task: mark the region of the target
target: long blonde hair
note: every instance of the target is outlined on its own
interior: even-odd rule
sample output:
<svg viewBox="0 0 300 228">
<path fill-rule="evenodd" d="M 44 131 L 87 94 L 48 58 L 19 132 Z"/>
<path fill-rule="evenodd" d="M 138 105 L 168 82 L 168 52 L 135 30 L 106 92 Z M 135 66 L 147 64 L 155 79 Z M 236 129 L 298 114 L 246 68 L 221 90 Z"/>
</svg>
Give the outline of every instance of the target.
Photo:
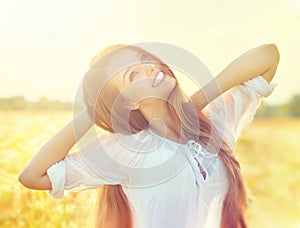
<svg viewBox="0 0 300 228">
<path fill-rule="evenodd" d="M 189 101 L 185 101 L 181 89 L 177 85 L 172 92 L 169 99 L 169 109 L 173 119 L 187 137 L 197 137 L 199 142 L 204 146 L 217 153 L 224 165 L 226 169 L 228 180 L 228 189 L 223 204 L 221 223 L 221 228 L 247 228 L 246 218 L 247 198 L 246 189 L 244 185 L 240 171 L 240 166 L 229 146 L 226 144 L 208 119 L 199 110 L 195 113 L 193 104 Z M 109 93 L 103 89 L 99 96 L 99 79 L 102 75 L 95 73 L 86 75 L 83 84 L 83 98 L 91 117 L 94 118 L 96 125 L 109 132 L 121 132 L 127 134 L 136 133 L 150 126 L 147 121 L 139 110 L 132 110 L 129 115 L 129 121 L 125 119 L 123 114 L 126 108 L 121 106 L 112 112 L 114 101 L 120 95 L 117 89 L 110 88 Z M 102 187 L 99 194 L 98 211 L 98 215 L 96 221 L 96 228 L 118 228 L 116 227 L 132 228 L 132 217 L 128 200 L 121 186 L 122 185 L 107 185 Z M 112 45 L 107 48 L 92 60 L 92 65 L 100 58 L 105 55 L 125 46 L 123 45 Z M 148 54 L 160 61 L 156 56 L 149 53 Z M 130 46 L 129 48 L 139 49 L 141 48 Z M 202 126 L 197 128 L 194 126 Z M 114 123 L 113 127 L 112 119 Z"/>
</svg>

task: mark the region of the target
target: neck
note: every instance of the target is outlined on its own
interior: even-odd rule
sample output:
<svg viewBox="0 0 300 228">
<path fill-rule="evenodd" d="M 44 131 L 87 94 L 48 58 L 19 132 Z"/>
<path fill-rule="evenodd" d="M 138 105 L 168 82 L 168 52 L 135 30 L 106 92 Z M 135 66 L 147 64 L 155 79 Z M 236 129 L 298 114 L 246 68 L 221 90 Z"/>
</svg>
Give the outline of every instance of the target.
<svg viewBox="0 0 300 228">
<path fill-rule="evenodd" d="M 174 125 L 174 120 L 171 115 L 167 102 L 160 100 L 158 101 L 146 103 L 141 104 L 140 109 L 140 110 L 148 122 L 150 126 L 151 131 L 163 137 L 170 139 L 174 141 L 178 141 L 180 137 L 180 127 L 175 124 Z"/>
</svg>

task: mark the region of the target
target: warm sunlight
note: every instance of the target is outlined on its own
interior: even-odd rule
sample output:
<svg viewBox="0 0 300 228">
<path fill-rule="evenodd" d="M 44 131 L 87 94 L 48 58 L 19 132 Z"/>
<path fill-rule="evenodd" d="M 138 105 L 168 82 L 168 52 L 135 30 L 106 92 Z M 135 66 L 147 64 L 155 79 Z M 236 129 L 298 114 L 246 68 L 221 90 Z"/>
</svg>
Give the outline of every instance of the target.
<svg viewBox="0 0 300 228">
<path fill-rule="evenodd" d="M 299 7 L 300 7 L 300 0 L 289 0 L 288 3 L 294 6 Z"/>
<path fill-rule="evenodd" d="M 71 6 L 67 3 L 48 1 L 26 1 L 25 5 L 18 0 L 0 2 L 0 21 L 4 21 L 1 32 L 0 75 L 1 86 L 0 97 L 24 96 L 31 100 L 37 100 L 42 97 L 72 101 L 90 58 L 96 52 L 107 45 L 113 43 L 134 43 L 142 41 L 151 41 L 170 42 L 191 52 L 201 59 L 214 74 L 218 73 L 225 65 L 239 53 L 248 48 L 268 42 L 276 43 L 284 56 L 278 70 L 278 75 L 284 75 L 274 94 L 267 102 L 279 104 L 286 102 L 299 91 L 298 84 L 299 69 L 295 69 L 298 59 L 300 34 L 297 30 L 297 21 L 300 21 L 300 0 L 282 0 L 264 1 L 254 0 L 245 5 L 236 0 L 230 0 L 225 3 L 205 1 L 193 1 L 189 4 L 184 4 L 177 0 L 173 7 L 173 1 L 169 0 L 163 2 L 156 0 L 151 4 L 144 4 L 143 1 L 133 0 L 133 5 L 145 10 L 138 11 L 119 0 L 114 0 L 104 4 L 100 1 L 78 1 Z M 157 17 L 144 17 L 144 12 L 159 12 Z M 5 75 L 12 79 L 8 81 Z M 144 20 L 135 20 L 142 17 Z"/>
<path fill-rule="evenodd" d="M 249 203 L 247 214 L 250 227 L 277 228 L 300 228 L 300 146 L 299 142 L 300 136 L 300 0 L 259 0 L 245 1 L 233 0 L 221 1 L 194 0 L 184 1 L 177 0 L 127 1 L 120 0 L 98 1 L 94 0 L 76 1 L 0 0 L 0 162 L 0 228 L 18 227 L 71 228 L 94 226 L 96 217 L 118 222 L 117 216 L 109 215 L 108 211 L 122 212 L 119 218 L 145 223 L 157 220 L 157 224 L 173 222 L 169 226 L 149 224 L 153 227 L 182 227 L 181 222 L 186 220 L 190 227 L 200 227 L 191 225 L 193 215 L 196 222 L 220 221 L 222 201 L 225 192 L 227 171 L 232 171 L 234 181 L 239 173 L 235 155 L 241 164 L 241 171 L 250 193 L 248 199 L 237 191 L 242 184 L 236 182 L 228 190 L 235 192 L 232 203 L 228 200 L 227 205 L 235 205 L 237 195 L 241 204 Z M 199 63 L 186 57 L 183 53 L 175 54 L 166 48 L 159 48 L 160 57 L 172 69 L 183 91 L 183 98 L 187 98 L 207 83 L 211 77 L 216 77 L 235 59 L 244 52 L 260 45 L 273 43 L 278 47 L 281 57 L 273 82 L 276 86 L 273 93 L 258 106 L 261 96 L 269 93 L 272 87 L 261 81 L 258 87 L 248 88 L 246 84 L 240 85 L 232 97 L 232 89 L 224 100 L 217 98 L 216 103 L 199 112 L 202 121 L 196 123 L 194 113 L 189 114 L 190 105 L 183 104 L 175 92 L 173 109 L 158 101 L 149 114 L 155 121 L 145 121 L 141 112 L 133 111 L 135 103 L 111 110 L 116 114 L 116 122 L 108 113 L 113 95 L 98 100 L 104 103 L 94 116 L 98 123 L 126 130 L 129 124 L 126 119 L 128 112 L 139 117 L 130 119 L 130 133 L 139 132 L 135 135 L 111 134 L 98 127 L 91 129 L 70 151 L 80 151 L 77 164 L 75 154 L 67 158 L 70 163 L 59 168 L 60 184 L 51 183 L 46 169 L 64 157 L 74 140 L 78 140 L 77 127 L 69 121 L 83 109 L 83 91 L 89 104 L 86 111 L 93 111 L 94 93 L 98 80 L 87 80 L 83 87 L 82 79 L 89 69 L 90 58 L 110 44 L 142 44 L 155 42 L 173 45 L 191 54 L 204 64 L 209 74 L 198 71 Z M 123 176 L 143 182 L 143 186 L 137 185 L 120 187 L 113 192 L 122 194 L 115 198 L 106 194 L 110 188 L 105 188 L 100 195 L 98 189 L 81 192 L 71 192 L 62 200 L 53 200 L 43 191 L 32 191 L 17 181 L 19 176 L 37 151 L 44 151 L 23 180 L 32 187 L 31 180 L 35 179 L 42 189 L 60 188 L 61 194 L 66 183 L 82 185 L 73 190 L 82 190 L 85 179 L 89 179 L 86 188 L 98 186 L 108 180 L 105 175 L 113 177 L 122 172 L 122 177 L 108 183 L 113 185 L 123 183 Z M 185 146 L 150 132 L 152 128 L 171 138 L 197 136 L 196 141 L 190 139 Z M 99 140 L 109 146 L 96 145 L 81 151 L 83 145 L 94 136 L 104 132 L 108 135 Z M 252 65 L 259 66 L 270 59 L 265 58 L 258 64 L 251 62 L 259 59 L 254 58 L 242 67 L 233 68 L 242 73 Z M 109 171 L 101 170 L 102 165 L 110 169 L 116 156 L 121 156 L 115 162 L 126 161 L 130 163 Z M 126 211 L 108 205 L 103 210 L 99 196 L 111 201 L 114 206 L 125 205 Z M 86 115 L 78 115 L 84 123 L 77 126 L 84 132 L 92 123 Z M 189 158 L 180 171 L 170 172 L 174 167 L 178 170 L 177 157 Z M 251 121 L 257 107 L 259 107 L 252 123 L 246 127 L 238 140 L 234 151 L 229 151 L 240 132 Z M 144 180 L 155 175 L 155 183 L 145 185 Z M 130 208 L 135 212 L 144 216 L 132 219 Z M 89 162 L 84 158 L 90 154 L 97 156 Z M 161 163 L 155 158 L 165 162 L 154 172 L 153 167 Z M 139 150 L 149 143 L 153 143 L 153 148 Z M 222 192 L 212 185 L 220 186 L 225 183 Z M 223 161 L 227 162 L 228 170 L 221 166 Z M 133 150 L 131 144 L 138 144 L 138 150 Z M 102 148 L 108 148 L 108 153 L 100 153 Z M 218 227 L 207 222 L 204 227 Z M 100 68 L 99 76 L 108 71 Z M 234 78 L 234 73 L 227 76 L 229 81 Z M 211 206 L 207 216 L 202 212 Z M 169 174 L 170 178 L 160 181 L 162 177 Z M 193 124 L 203 123 L 197 130 Z M 158 214 L 150 219 L 151 211 Z M 164 169 L 159 168 L 169 164 L 173 165 Z M 218 165 L 220 172 L 213 174 Z M 68 180 L 76 175 L 80 179 Z M 132 196 L 127 198 L 124 189 Z M 134 170 L 143 171 L 133 175 Z M 216 201 L 205 202 L 215 197 Z M 144 158 L 135 160 L 131 156 Z M 179 181 L 176 177 L 187 177 Z M 140 88 L 139 92 L 142 96 L 144 91 Z M 209 152 L 216 147 L 216 153 Z M 97 203 L 101 210 L 95 210 Z M 119 110 L 127 110 L 124 115 Z M 222 145 L 214 145 L 219 140 Z M 232 210 L 224 210 L 228 215 Z M 162 126 L 156 120 L 162 120 Z M 89 165 L 99 161 L 98 165 Z M 136 199 L 132 203 L 127 199 Z M 223 221 L 232 221 L 226 217 Z M 102 158 L 110 158 L 105 162 Z M 161 184 L 165 187 L 157 188 Z"/>
</svg>

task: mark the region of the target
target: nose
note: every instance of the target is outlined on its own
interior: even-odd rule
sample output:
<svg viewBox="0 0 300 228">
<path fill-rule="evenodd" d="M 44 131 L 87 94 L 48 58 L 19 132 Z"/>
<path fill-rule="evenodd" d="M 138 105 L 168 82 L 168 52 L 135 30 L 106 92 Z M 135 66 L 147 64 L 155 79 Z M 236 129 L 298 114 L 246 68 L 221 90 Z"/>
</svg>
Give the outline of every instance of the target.
<svg viewBox="0 0 300 228">
<path fill-rule="evenodd" d="M 153 64 L 146 64 L 145 67 L 145 71 L 147 76 L 151 76 L 152 73 L 155 68 L 155 65 Z"/>
<path fill-rule="evenodd" d="M 136 68 L 135 69 L 136 76 L 138 76 L 140 78 L 145 78 L 145 77 L 147 78 L 151 76 L 153 71 L 154 71 L 155 67 L 155 64 L 152 64 L 148 63 L 146 64 L 142 64 L 140 65 Z"/>
</svg>

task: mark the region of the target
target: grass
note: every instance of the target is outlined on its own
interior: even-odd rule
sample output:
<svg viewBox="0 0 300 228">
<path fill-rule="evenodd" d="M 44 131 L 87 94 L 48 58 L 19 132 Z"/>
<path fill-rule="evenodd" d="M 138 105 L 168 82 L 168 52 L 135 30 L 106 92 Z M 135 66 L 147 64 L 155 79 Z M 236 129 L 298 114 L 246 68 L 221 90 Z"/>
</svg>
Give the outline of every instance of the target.
<svg viewBox="0 0 300 228">
<path fill-rule="evenodd" d="M 28 190 L 19 184 L 17 180 L 18 175 L 39 147 L 71 118 L 71 112 L 0 112 L 0 212 L 0 227 L 6 228 L 17 227 L 80 227 L 92 227 L 95 201 L 97 191 L 93 190 L 77 193 L 70 193 L 68 197 L 60 200 L 52 200 L 45 192 Z M 254 197 L 249 208 L 250 227 L 279 228 L 279 227 L 300 228 L 300 172 L 299 168 L 300 154 L 300 119 L 256 119 L 243 133 L 237 145 L 236 151 L 242 166 L 242 172 Z"/>
<path fill-rule="evenodd" d="M 300 119 L 256 119 L 243 133 L 237 145 L 236 149 L 242 168 L 243 174 L 254 197 L 254 199 L 249 207 L 250 227 L 267 227 L 278 228 L 285 227 L 300 228 L 300 171 L 299 167 L 300 161 Z"/>
<path fill-rule="evenodd" d="M 37 113 L 33 112 L 4 112 L 0 114 L 0 177 L 0 227 L 6 228 L 17 227 L 30 227 L 34 228 L 43 226 L 44 228 L 63 227 L 89 227 L 92 221 L 95 195 L 97 191 L 88 191 L 78 194 L 70 192 L 69 197 L 59 200 L 52 200 L 44 191 L 32 191 L 23 187 L 17 180 L 18 175 L 39 147 L 49 138 L 71 118 L 71 113 L 67 112 Z"/>
</svg>

